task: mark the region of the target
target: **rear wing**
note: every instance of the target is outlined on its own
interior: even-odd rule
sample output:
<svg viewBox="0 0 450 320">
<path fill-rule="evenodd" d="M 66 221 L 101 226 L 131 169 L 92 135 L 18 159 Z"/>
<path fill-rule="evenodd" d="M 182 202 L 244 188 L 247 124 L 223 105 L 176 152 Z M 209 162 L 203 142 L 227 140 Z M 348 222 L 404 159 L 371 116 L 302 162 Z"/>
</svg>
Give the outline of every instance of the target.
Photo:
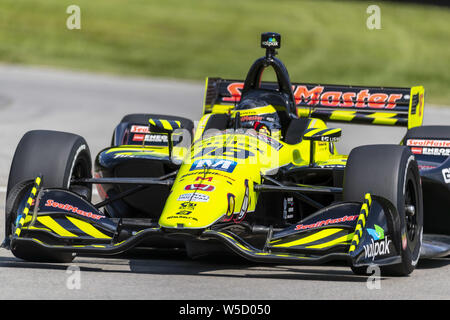
<svg viewBox="0 0 450 320">
<path fill-rule="evenodd" d="M 424 89 L 421 85 L 408 88 L 351 86 L 311 84 L 292 83 L 298 116 L 319 118 L 327 122 L 343 122 L 361 124 L 400 126 L 411 128 L 421 125 L 423 120 Z M 231 110 L 240 100 L 244 82 L 240 80 L 230 80 L 218 78 L 207 78 L 206 81 L 203 113 L 225 113 Z M 277 90 L 279 85 L 275 82 L 261 82 L 261 88 Z"/>
</svg>

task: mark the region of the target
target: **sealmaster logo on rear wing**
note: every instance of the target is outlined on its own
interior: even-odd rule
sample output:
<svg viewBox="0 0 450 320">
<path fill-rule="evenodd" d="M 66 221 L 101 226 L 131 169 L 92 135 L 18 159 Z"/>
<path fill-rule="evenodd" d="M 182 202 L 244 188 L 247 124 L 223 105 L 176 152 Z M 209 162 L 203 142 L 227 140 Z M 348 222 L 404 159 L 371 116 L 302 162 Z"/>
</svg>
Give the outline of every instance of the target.
<svg viewBox="0 0 450 320">
<path fill-rule="evenodd" d="M 420 126 L 423 119 L 424 89 L 421 85 L 409 88 L 381 87 L 348 86 L 332 85 L 306 84 L 294 83 L 292 86 L 297 108 L 298 116 L 309 116 L 323 119 L 328 122 L 348 122 L 362 124 L 403 126 L 409 128 Z M 204 113 L 221 113 L 230 111 L 240 100 L 244 82 L 240 80 L 229 80 L 218 78 L 206 78 Z M 261 82 L 261 88 L 278 90 L 278 84 L 274 82 Z"/>
</svg>

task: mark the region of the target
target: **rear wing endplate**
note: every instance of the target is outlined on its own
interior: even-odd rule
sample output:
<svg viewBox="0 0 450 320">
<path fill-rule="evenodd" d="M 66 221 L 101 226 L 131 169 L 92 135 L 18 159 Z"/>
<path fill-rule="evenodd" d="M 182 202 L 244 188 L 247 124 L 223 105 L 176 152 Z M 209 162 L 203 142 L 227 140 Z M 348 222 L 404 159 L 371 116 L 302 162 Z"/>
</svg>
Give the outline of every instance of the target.
<svg viewBox="0 0 450 320">
<path fill-rule="evenodd" d="M 415 86 L 410 88 L 350 86 L 293 83 L 292 87 L 296 103 L 298 116 L 319 118 L 327 122 L 343 122 L 359 124 L 401 126 L 410 128 L 420 126 L 423 120 L 424 94 L 424 86 Z M 203 113 L 227 113 L 239 102 L 244 84 L 243 80 L 230 80 L 218 78 L 207 78 L 206 81 Z M 277 90 L 279 85 L 275 82 L 261 82 L 261 88 Z"/>
</svg>

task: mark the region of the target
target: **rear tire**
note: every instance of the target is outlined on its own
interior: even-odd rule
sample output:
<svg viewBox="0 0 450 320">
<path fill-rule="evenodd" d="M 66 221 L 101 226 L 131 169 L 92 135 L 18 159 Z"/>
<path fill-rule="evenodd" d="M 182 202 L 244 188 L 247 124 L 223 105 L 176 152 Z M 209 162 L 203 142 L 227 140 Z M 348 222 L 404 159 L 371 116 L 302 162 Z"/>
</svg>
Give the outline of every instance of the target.
<svg viewBox="0 0 450 320">
<path fill-rule="evenodd" d="M 354 148 L 350 153 L 345 171 L 343 201 L 356 201 L 361 202 L 367 192 L 387 199 L 394 205 L 398 213 L 400 222 L 400 234 L 395 235 L 402 245 L 401 250 L 402 263 L 380 267 L 382 274 L 393 276 L 406 276 L 413 271 L 419 259 L 423 228 L 423 205 L 419 171 L 413 155 L 407 147 L 394 145 L 371 145 Z M 366 274 L 366 268 L 351 268 L 357 274 Z M 406 210 L 407 206 L 413 206 L 415 212 L 411 215 L 410 210 Z"/>
<path fill-rule="evenodd" d="M 72 179 L 87 178 L 92 177 L 92 165 L 90 151 L 85 139 L 77 135 L 64 132 L 42 130 L 28 131 L 20 141 L 15 152 L 10 170 L 7 189 L 7 200 L 5 222 L 6 235 L 11 235 L 12 224 L 15 220 L 20 203 L 23 198 L 37 176 L 42 175 L 43 179 L 41 187 L 48 188 L 62 188 L 69 189 L 90 201 L 92 193 L 92 185 L 72 184 Z M 74 256 L 70 253 L 58 253 L 58 254 L 20 248 L 11 248 L 14 256 L 31 261 L 64 262 L 71 262 Z"/>
</svg>

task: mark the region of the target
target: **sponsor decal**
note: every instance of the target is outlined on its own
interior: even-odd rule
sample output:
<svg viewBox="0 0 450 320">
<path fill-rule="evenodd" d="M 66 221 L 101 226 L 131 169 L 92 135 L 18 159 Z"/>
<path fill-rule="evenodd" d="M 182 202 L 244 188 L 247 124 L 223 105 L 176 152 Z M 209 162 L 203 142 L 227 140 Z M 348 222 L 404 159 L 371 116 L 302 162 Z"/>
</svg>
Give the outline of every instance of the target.
<svg viewBox="0 0 450 320">
<path fill-rule="evenodd" d="M 131 133 L 150 133 L 149 127 L 147 126 L 136 125 L 132 125 L 131 129 Z"/>
<path fill-rule="evenodd" d="M 248 116 L 244 116 L 240 117 L 240 121 L 242 122 L 253 121 L 259 121 L 263 120 L 263 117 L 262 116 L 254 115 L 250 115 Z"/>
<path fill-rule="evenodd" d="M 45 204 L 46 207 L 51 207 L 60 209 L 80 215 L 90 218 L 98 220 L 102 218 L 104 218 L 104 216 L 96 214 L 91 213 L 93 212 L 88 212 L 78 209 L 78 207 L 75 207 L 69 204 L 65 204 L 59 203 L 51 199 L 48 199 Z"/>
<path fill-rule="evenodd" d="M 426 148 L 424 147 L 422 151 L 423 156 L 424 155 L 443 156 L 450 156 L 450 148 Z"/>
<path fill-rule="evenodd" d="M 272 37 L 267 40 L 262 42 L 262 45 L 270 47 L 273 46 L 278 46 L 278 40 L 277 42 L 276 38 Z"/>
<path fill-rule="evenodd" d="M 135 155 L 128 154 L 124 154 L 120 153 L 119 154 L 115 154 L 114 157 L 114 159 L 127 158 L 135 158 Z"/>
<path fill-rule="evenodd" d="M 232 181 L 234 181 L 236 180 L 231 177 L 226 175 L 221 173 L 222 172 L 218 172 L 214 171 L 216 172 L 209 172 L 206 174 L 218 177 L 222 177 L 228 179 Z M 197 175 L 200 173 L 196 172 L 189 172 L 191 173 L 187 173 L 180 177 L 180 182 L 181 181 L 182 181 L 181 179 L 184 179 L 193 175 Z M 213 177 L 209 177 L 204 179 L 208 179 L 208 181 L 212 181 Z M 196 181 L 203 177 L 198 176 L 196 179 Z M 211 180 L 209 180 L 210 178 Z"/>
<path fill-rule="evenodd" d="M 320 140 L 326 142 L 336 142 L 340 140 L 340 137 L 327 136 L 324 136 L 320 137 Z"/>
<path fill-rule="evenodd" d="M 213 177 L 207 177 L 199 176 L 197 177 L 196 177 L 195 181 L 199 181 L 199 180 L 201 181 L 206 180 L 210 182 L 213 180 Z"/>
<path fill-rule="evenodd" d="M 397 105 L 397 101 L 403 99 L 409 99 L 409 97 L 398 93 L 389 94 L 377 92 L 372 94 L 368 89 L 364 89 L 357 91 L 324 91 L 325 87 L 320 85 L 308 88 L 306 85 L 297 85 L 292 87 L 297 105 L 301 104 L 311 106 L 317 105 L 319 104 L 326 107 L 359 108 L 390 109 L 394 109 Z M 235 102 L 240 101 L 242 91 L 244 84 L 241 82 L 233 82 L 226 87 L 230 97 L 223 97 L 222 101 Z M 419 114 L 422 112 L 420 108 L 421 104 L 419 104 Z"/>
<path fill-rule="evenodd" d="M 316 228 L 329 225 L 330 224 L 335 224 L 349 221 L 353 221 L 357 219 L 359 215 L 347 216 L 347 215 L 343 217 L 324 220 L 318 221 L 312 224 L 305 225 L 301 224 L 296 226 L 295 230 L 304 230 Z"/>
<path fill-rule="evenodd" d="M 407 146 L 422 147 L 433 147 L 450 148 L 450 140 L 445 140 L 425 139 L 408 139 L 407 142 Z"/>
<path fill-rule="evenodd" d="M 188 210 L 194 210 L 197 204 L 196 203 L 188 202 L 184 202 L 180 204 L 179 209 Z"/>
<path fill-rule="evenodd" d="M 323 106 L 334 107 L 345 107 L 366 108 L 389 109 L 393 109 L 396 105 L 396 101 L 401 99 L 404 95 L 400 94 L 370 93 L 368 88 L 357 92 L 355 91 L 348 92 L 336 91 L 324 91 L 324 86 L 316 86 L 310 89 L 303 85 L 298 85 L 294 91 L 294 95 L 297 104 L 315 105 L 319 104 Z"/>
<path fill-rule="evenodd" d="M 244 86 L 244 83 L 240 83 L 236 82 L 237 83 L 232 83 L 227 86 L 227 89 L 231 97 L 225 97 L 222 99 L 225 103 L 225 101 L 232 102 L 236 102 L 240 101 L 241 96 L 241 92 Z"/>
<path fill-rule="evenodd" d="M 374 257 L 390 254 L 389 244 L 390 246 L 391 242 L 384 233 L 384 229 L 377 225 L 374 225 L 374 229 L 367 228 L 366 230 L 371 237 L 371 243 L 363 246 L 365 254 L 365 258 L 372 258 L 372 261 L 376 258 Z"/>
<path fill-rule="evenodd" d="M 372 238 L 376 240 L 379 240 L 384 238 L 384 229 L 383 229 L 377 225 L 374 225 L 374 229 L 372 229 L 368 228 L 367 231 Z"/>
<path fill-rule="evenodd" d="M 176 213 L 178 215 L 188 215 L 192 213 L 192 211 L 188 210 L 182 210 Z"/>
<path fill-rule="evenodd" d="M 147 142 L 155 143 L 164 144 L 168 142 L 168 136 L 163 134 L 147 134 L 145 137 L 144 141 Z"/>
<path fill-rule="evenodd" d="M 184 190 L 191 191 L 192 191 L 196 190 L 209 192 L 214 190 L 215 188 L 214 186 L 203 184 L 191 184 L 185 186 Z"/>
<path fill-rule="evenodd" d="M 347 166 L 340 164 L 331 164 L 329 165 L 321 165 L 318 167 L 323 168 L 344 168 Z"/>
<path fill-rule="evenodd" d="M 428 170 L 436 168 L 436 166 L 428 165 L 418 165 L 419 170 Z"/>
<path fill-rule="evenodd" d="M 132 141 L 139 142 L 143 142 L 143 141 L 156 144 L 166 144 L 168 143 L 168 139 L 167 135 L 161 134 L 134 134 Z"/>
<path fill-rule="evenodd" d="M 133 137 L 133 139 L 131 140 L 140 142 L 144 141 L 145 135 L 143 134 L 134 134 Z"/>
<path fill-rule="evenodd" d="M 444 168 L 443 170 L 442 168 L 442 172 L 444 179 L 445 183 L 450 183 L 450 168 Z"/>
<path fill-rule="evenodd" d="M 424 155 L 445 156 L 450 156 L 450 140 L 444 140 L 422 139 L 407 139 L 407 146 L 411 147 L 411 152 L 414 154 Z"/>
<path fill-rule="evenodd" d="M 208 202 L 209 200 L 209 196 L 204 194 L 194 193 L 184 193 L 186 194 L 182 194 L 178 197 L 177 201 L 192 202 Z"/>
<path fill-rule="evenodd" d="M 294 217 L 294 207 L 295 203 L 293 197 L 288 197 L 283 199 L 283 219 L 290 219 Z"/>
<path fill-rule="evenodd" d="M 191 165 L 190 171 L 197 170 L 209 169 L 222 171 L 230 173 L 233 172 L 233 171 L 237 164 L 237 162 L 231 160 L 223 159 L 201 159 L 193 162 L 192 167 Z"/>
<path fill-rule="evenodd" d="M 177 215 L 173 216 L 171 216 L 167 217 L 168 221 L 170 219 L 188 219 L 196 221 L 198 221 L 198 219 L 197 218 L 186 215 L 178 215 L 178 212 Z"/>
</svg>

